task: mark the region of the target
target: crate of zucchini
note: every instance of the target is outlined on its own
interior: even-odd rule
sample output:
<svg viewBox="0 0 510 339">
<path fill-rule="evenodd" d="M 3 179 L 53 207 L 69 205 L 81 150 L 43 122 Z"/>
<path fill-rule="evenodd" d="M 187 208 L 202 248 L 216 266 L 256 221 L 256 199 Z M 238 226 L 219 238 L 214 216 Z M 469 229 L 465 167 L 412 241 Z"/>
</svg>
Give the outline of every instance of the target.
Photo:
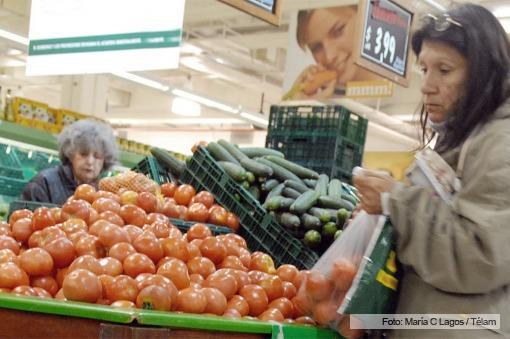
<svg viewBox="0 0 510 339">
<path fill-rule="evenodd" d="M 338 230 L 342 228 L 345 221 L 356 202 L 356 198 L 349 191 L 349 186 L 341 183 L 340 180 L 329 180 L 328 176 L 308 169 L 286 160 L 280 152 L 263 148 L 239 148 L 223 140 L 208 143 L 207 149 L 195 153 L 184 174 L 183 181 L 196 185 L 201 185 L 217 196 L 218 201 L 236 212 L 240 216 L 241 225 L 247 208 L 252 212 L 249 216 L 251 223 L 247 228 L 251 230 L 263 229 L 270 223 L 273 230 L 266 238 L 283 235 L 282 239 L 287 239 L 290 234 L 299 240 L 299 248 L 311 248 L 320 253 L 329 246 Z M 279 256 L 282 252 L 277 250 L 274 255 Z M 313 252 L 313 262 L 318 258 Z M 224 172 L 230 176 L 225 179 Z M 282 231 L 280 224 L 287 230 Z M 240 211 L 235 210 L 237 206 Z"/>
<path fill-rule="evenodd" d="M 303 166 L 328 175 L 333 178 L 339 178 L 345 181 L 350 181 L 352 168 L 361 164 L 366 136 L 368 121 L 362 118 L 340 106 L 272 106 L 269 122 L 268 132 L 266 140 L 266 147 L 281 151 L 287 159 Z"/>
</svg>

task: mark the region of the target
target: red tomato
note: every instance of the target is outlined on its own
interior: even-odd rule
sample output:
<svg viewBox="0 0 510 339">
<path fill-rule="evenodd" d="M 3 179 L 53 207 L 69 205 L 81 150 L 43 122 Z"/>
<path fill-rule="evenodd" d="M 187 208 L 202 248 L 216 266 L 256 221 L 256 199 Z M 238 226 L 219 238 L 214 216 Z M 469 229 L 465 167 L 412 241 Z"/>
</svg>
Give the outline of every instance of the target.
<svg viewBox="0 0 510 339">
<path fill-rule="evenodd" d="M 154 263 L 147 255 L 140 253 L 134 253 L 125 258 L 123 263 L 124 273 L 134 278 L 141 273 L 150 273 L 155 274 L 156 270 Z"/>
<path fill-rule="evenodd" d="M 215 264 L 219 264 L 225 259 L 227 255 L 227 251 L 225 246 L 222 242 L 211 236 L 204 239 L 203 240 L 200 246 L 201 255 L 208 258 Z"/>
<path fill-rule="evenodd" d="M 98 237 L 91 235 L 88 235 L 81 237 L 75 245 L 75 249 L 78 256 L 82 256 L 87 254 L 95 257 L 96 258 L 100 258 L 105 256 L 106 252 L 105 248 L 100 241 Z"/>
<path fill-rule="evenodd" d="M 313 309 L 313 317 L 316 322 L 320 325 L 325 326 L 336 319 L 338 306 L 329 300 L 325 300 L 316 304 Z"/>
<path fill-rule="evenodd" d="M 120 203 L 120 198 L 118 195 L 108 191 L 106 191 L 100 190 L 96 192 L 96 200 L 100 198 L 107 198 L 112 199 Z"/>
<path fill-rule="evenodd" d="M 9 249 L 15 253 L 15 254 L 19 254 L 20 250 L 20 246 L 17 241 L 13 238 L 9 236 L 4 235 L 0 235 L 0 249 Z"/>
<path fill-rule="evenodd" d="M 248 313 L 252 316 L 259 316 L 267 308 L 269 301 L 266 293 L 263 288 L 257 285 L 246 285 L 239 291 L 239 295 L 240 295 L 246 300 L 249 305 L 250 313 Z"/>
<path fill-rule="evenodd" d="M 173 197 L 174 194 L 177 187 L 174 183 L 165 183 L 161 185 L 160 190 L 161 188 L 161 193 L 166 197 Z"/>
<path fill-rule="evenodd" d="M 40 298 L 52 299 L 54 297 L 51 294 L 44 289 L 39 287 L 33 287 L 33 289 L 36 293 L 37 294 L 36 296 Z"/>
<path fill-rule="evenodd" d="M 219 266 L 221 268 L 230 268 L 243 271 L 247 271 L 247 269 L 242 263 L 240 259 L 236 256 L 227 256 L 221 263 Z"/>
<path fill-rule="evenodd" d="M 195 273 L 199 274 L 203 277 L 206 278 L 210 275 L 215 272 L 215 266 L 213 262 L 209 259 L 204 257 L 195 257 L 190 259 L 187 263 L 188 270 L 190 274 L 194 274 Z"/>
<path fill-rule="evenodd" d="M 228 219 L 227 211 L 222 207 L 218 207 L 210 211 L 208 222 L 214 224 L 219 225 L 223 225 L 223 226 L 227 224 L 227 217 Z"/>
<path fill-rule="evenodd" d="M 186 241 L 181 238 L 176 237 L 172 238 L 161 239 L 160 242 L 163 248 L 164 254 L 165 256 L 172 257 L 179 259 L 185 262 L 187 262 L 189 258 L 189 254 L 188 245 L 187 241 Z"/>
<path fill-rule="evenodd" d="M 157 274 L 149 274 L 146 278 L 140 281 L 137 281 L 138 288 L 141 290 L 146 287 L 152 285 L 156 285 L 164 288 L 169 291 L 172 300 L 175 301 L 177 300 L 178 290 L 174 284 L 171 280 L 161 275 Z M 176 306 L 176 302 L 172 306 L 172 310 L 175 310 Z"/>
<path fill-rule="evenodd" d="M 278 309 L 282 314 L 284 318 L 292 318 L 294 315 L 294 307 L 292 302 L 288 299 L 284 297 L 280 297 L 282 298 L 273 299 L 268 306 L 269 309 L 274 308 L 274 309 Z M 336 313 L 336 309 L 335 312 L 333 313 Z"/>
<path fill-rule="evenodd" d="M 164 214 L 160 213 L 151 213 L 147 215 L 147 222 L 148 224 L 152 224 L 158 221 L 163 223 L 167 226 L 169 227 L 170 226 L 170 222 L 166 216 Z"/>
<path fill-rule="evenodd" d="M 12 236 L 11 227 L 9 224 L 3 221 L 0 221 L 0 235 L 3 235 Z"/>
<path fill-rule="evenodd" d="M 251 282 L 251 284 L 257 284 L 257 285 L 264 279 L 269 276 L 267 273 L 261 271 L 251 270 L 253 271 L 249 271 L 248 274 L 250 278 Z"/>
<path fill-rule="evenodd" d="M 54 207 L 50 209 L 50 211 L 56 223 L 63 223 L 65 220 L 64 216 L 62 214 L 61 208 L 59 207 Z"/>
<path fill-rule="evenodd" d="M 12 250 L 8 249 L 4 249 L 0 250 L 0 264 L 7 262 L 12 262 L 19 266 L 19 259 L 18 257 Z"/>
<path fill-rule="evenodd" d="M 120 216 L 122 217 L 126 224 L 131 224 L 139 227 L 143 227 L 146 223 L 147 217 L 146 212 L 141 208 L 135 205 L 130 204 L 122 205 L 120 212 Z"/>
<path fill-rule="evenodd" d="M 80 269 L 84 269 L 89 271 L 97 275 L 101 275 L 103 271 L 102 267 L 101 266 L 96 258 L 90 255 L 84 255 L 75 259 L 68 268 L 67 274 L 75 270 Z"/>
<path fill-rule="evenodd" d="M 237 319 L 241 318 L 241 314 L 235 309 L 228 308 L 224 313 L 223 316 L 227 318 Z"/>
<path fill-rule="evenodd" d="M 312 271 L 310 275 L 307 278 L 305 282 L 305 288 L 308 296 L 309 296 L 316 301 L 320 301 L 328 299 L 331 295 L 334 287 L 332 282 L 322 274 L 317 271 Z"/>
<path fill-rule="evenodd" d="M 62 223 L 62 230 L 68 235 L 75 233 L 79 231 L 88 231 L 88 227 L 86 222 L 81 219 L 73 218 L 69 218 L 69 219 Z"/>
<path fill-rule="evenodd" d="M 186 263 L 178 259 L 171 259 L 165 263 L 158 268 L 157 274 L 161 275 L 171 280 L 179 290 L 185 289 L 190 286 L 190 279 Z"/>
<path fill-rule="evenodd" d="M 72 242 L 75 247 L 76 245 L 80 239 L 84 237 L 90 235 L 85 231 L 79 231 L 68 235 L 67 238 Z M 33 247 L 30 242 L 32 238 L 33 238 L 35 233 L 40 232 L 38 231 L 36 232 L 34 232 L 34 233 L 29 240 L 29 247 Z"/>
<path fill-rule="evenodd" d="M 30 285 L 33 287 L 37 287 L 42 288 L 48 292 L 51 296 L 55 295 L 58 291 L 59 287 L 57 281 L 51 276 L 42 276 L 38 277 L 32 277 L 30 280 Z"/>
<path fill-rule="evenodd" d="M 136 253 L 136 251 L 134 247 L 129 243 L 125 242 L 120 242 L 122 243 L 117 243 L 112 246 L 109 250 L 107 255 L 118 260 L 121 262 L 124 262 L 124 259 L 128 257 L 130 255 Z"/>
<path fill-rule="evenodd" d="M 228 302 L 227 305 L 227 309 L 234 309 L 239 312 L 240 316 L 247 316 L 249 313 L 249 305 L 247 301 L 242 296 L 238 295 L 234 295 Z"/>
<path fill-rule="evenodd" d="M 57 282 L 59 288 L 61 288 L 62 287 L 63 281 L 68 272 L 69 268 L 67 267 L 62 269 L 57 269 L 57 272 L 55 278 Z"/>
<path fill-rule="evenodd" d="M 197 290 L 192 288 L 187 288 L 180 291 L 177 298 L 177 310 L 188 313 L 195 313 L 200 314 L 204 312 L 206 308 L 207 304 L 207 300 L 204 294 L 201 290 Z"/>
<path fill-rule="evenodd" d="M 236 215 L 230 212 L 227 212 L 227 218 L 225 226 L 229 227 L 230 228 L 235 232 L 237 232 L 240 226 L 239 219 Z"/>
<path fill-rule="evenodd" d="M 297 294 L 296 287 L 293 285 L 295 284 L 285 281 L 284 280 L 282 284 L 283 288 L 283 297 L 284 297 L 290 300 L 291 299 Z"/>
<path fill-rule="evenodd" d="M 175 202 L 168 202 L 168 201 L 164 203 L 162 208 L 161 213 L 168 217 L 173 218 L 179 218 L 180 214 L 180 210 L 178 206 Z"/>
<path fill-rule="evenodd" d="M 129 301 L 134 302 L 139 292 L 139 289 L 136 280 L 129 276 L 125 275 L 119 275 L 114 277 L 110 284 L 107 284 L 105 294 L 106 298 L 111 301 L 125 300 Z"/>
<path fill-rule="evenodd" d="M 157 238 L 161 239 L 168 238 L 170 231 L 168 226 L 167 223 L 158 220 L 150 224 L 144 225 L 143 230 L 152 232 Z"/>
<path fill-rule="evenodd" d="M 237 245 L 242 248 L 247 249 L 247 245 L 246 240 L 237 234 L 233 233 L 230 233 L 225 235 L 228 238 L 230 238 L 236 241 Z"/>
<path fill-rule="evenodd" d="M 276 271 L 274 263 L 272 259 L 269 255 L 263 253 L 259 255 L 252 254 L 250 268 L 252 270 L 257 270 L 272 274 L 276 273 Z"/>
<path fill-rule="evenodd" d="M 124 222 L 122 218 L 117 214 L 111 211 L 105 211 L 101 213 L 100 213 L 98 217 L 100 220 L 104 220 L 117 225 L 120 226 L 124 226 Z"/>
<path fill-rule="evenodd" d="M 99 263 L 102 268 L 103 275 L 104 274 L 106 274 L 110 276 L 117 276 L 121 274 L 122 274 L 123 268 L 122 262 L 117 259 L 110 257 L 106 257 L 98 260 Z"/>
<path fill-rule="evenodd" d="M 313 301 L 307 297 L 304 293 L 300 294 L 299 294 L 290 300 L 293 304 L 294 308 L 294 313 L 295 317 L 298 317 L 310 315 L 313 313 Z"/>
<path fill-rule="evenodd" d="M 19 210 L 13 211 L 9 217 L 9 219 L 8 223 L 12 226 L 18 219 L 25 218 L 29 218 L 31 219 L 33 215 L 33 212 L 27 209 L 23 209 Z"/>
<path fill-rule="evenodd" d="M 133 246 L 138 252 L 146 255 L 156 264 L 164 255 L 163 247 L 159 241 L 153 233 L 148 231 L 145 231 L 140 235 L 132 242 Z"/>
<path fill-rule="evenodd" d="M 302 284 L 308 277 L 311 273 L 311 271 L 307 270 L 301 270 L 303 271 L 299 271 L 294 280 L 293 283 L 297 290 L 299 290 Z"/>
<path fill-rule="evenodd" d="M 351 286 L 355 276 L 357 272 L 357 269 L 355 265 L 349 261 L 343 259 L 339 259 L 334 262 L 331 272 L 331 279 L 334 283 L 336 288 L 341 291 L 347 291 Z"/>
<path fill-rule="evenodd" d="M 204 239 L 207 237 L 213 236 L 211 231 L 205 224 L 201 223 L 197 223 L 192 226 L 191 226 L 186 234 L 187 234 L 187 240 L 191 242 L 192 240 L 197 239 Z"/>
<path fill-rule="evenodd" d="M 74 194 L 74 199 L 80 200 L 78 199 L 84 200 L 90 203 L 93 203 L 96 198 L 96 190 L 93 186 L 86 184 L 82 184 L 77 187 Z"/>
<path fill-rule="evenodd" d="M 26 250 L 26 251 L 19 255 L 20 263 L 20 267 L 28 274 L 32 276 L 43 276 L 50 275 L 54 267 L 54 263 L 52 258 L 50 254 L 45 250 L 41 248 L 34 248 Z"/>
<path fill-rule="evenodd" d="M 259 284 L 265 291 L 268 297 L 269 301 L 279 298 L 283 296 L 283 285 L 281 280 L 278 276 L 272 275 L 270 275 L 260 281 Z"/>
<path fill-rule="evenodd" d="M 114 308 L 127 309 L 132 309 L 136 307 L 136 306 L 133 302 L 124 300 L 120 300 L 113 302 L 110 306 Z"/>
<path fill-rule="evenodd" d="M 316 323 L 311 317 L 307 316 L 303 316 L 296 318 L 295 321 L 296 324 L 309 325 L 315 326 L 316 324 Z"/>
<path fill-rule="evenodd" d="M 32 287 L 25 285 L 20 285 L 22 286 L 18 286 L 11 291 L 11 295 L 12 294 L 20 296 L 31 296 L 35 297 L 39 295 L 37 293 Z"/>
<path fill-rule="evenodd" d="M 33 215 L 32 218 L 32 227 L 33 231 L 41 230 L 47 227 L 55 225 L 55 220 L 52 215 L 50 210 L 46 207 L 40 207 L 35 210 Z"/>
<path fill-rule="evenodd" d="M 209 313 L 219 315 L 223 315 L 223 314 L 227 308 L 227 300 L 225 296 L 222 292 L 215 288 L 203 288 L 202 291 L 206 298 L 207 302 L 206 309 L 205 307 L 204 313 Z"/>
<path fill-rule="evenodd" d="M 196 274 L 190 274 L 190 283 L 194 283 L 200 285 L 201 287 L 204 281 L 205 281 L 203 277 L 199 274 L 194 273 Z"/>
<path fill-rule="evenodd" d="M 12 235 L 16 240 L 20 242 L 27 242 L 30 236 L 33 232 L 32 227 L 32 220 L 29 218 L 21 218 L 16 221 L 12 226 Z"/>
<path fill-rule="evenodd" d="M 174 193 L 173 197 L 175 200 L 177 204 L 187 206 L 192 198 L 195 196 L 196 192 L 194 188 L 190 185 L 186 184 L 183 184 L 178 187 Z"/>
<path fill-rule="evenodd" d="M 121 205 L 115 200 L 108 198 L 99 198 L 92 203 L 92 207 L 100 214 L 107 211 L 112 212 L 118 215 L 120 212 Z"/>
<path fill-rule="evenodd" d="M 354 321 L 360 322 L 360 320 L 357 320 L 355 317 L 347 315 L 343 315 L 345 316 L 342 316 L 339 322 L 337 329 L 340 334 L 346 338 L 353 339 L 362 337 L 364 333 L 364 329 L 351 329 L 351 322 L 356 322 Z"/>
<path fill-rule="evenodd" d="M 276 272 L 276 273 L 280 278 L 282 281 L 293 282 L 299 272 L 299 271 L 294 265 L 290 265 L 287 264 L 279 266 Z"/>
<path fill-rule="evenodd" d="M 171 297 L 169 291 L 164 288 L 160 286 L 155 285 L 151 285 L 146 287 L 140 291 L 136 299 L 136 304 L 138 308 L 154 310 L 163 311 L 171 311 L 172 302 Z"/>
<path fill-rule="evenodd" d="M 239 289 L 246 285 L 251 284 L 251 280 L 250 277 L 247 272 L 246 272 L 239 270 L 234 269 L 233 271 L 232 269 L 232 273 L 235 277 L 237 281 Z"/>
<path fill-rule="evenodd" d="M 192 203 L 188 209 L 187 208 L 186 220 L 204 223 L 208 220 L 209 215 L 208 210 L 203 204 L 199 203 Z"/>
<path fill-rule="evenodd" d="M 210 209 L 214 203 L 214 197 L 210 192 L 206 191 L 201 191 L 194 197 L 196 203 L 200 203 L 204 205 L 207 209 Z"/>
<path fill-rule="evenodd" d="M 249 251 L 247 249 L 240 247 L 239 250 L 239 258 L 243 264 L 243 266 L 249 269 L 251 265 L 251 255 Z"/>
<path fill-rule="evenodd" d="M 109 248 L 118 243 L 124 242 L 128 243 L 131 242 L 130 236 L 126 230 L 119 226 L 114 224 L 110 223 L 101 228 L 98 234 L 98 238 L 101 243 L 104 247 Z"/>
<path fill-rule="evenodd" d="M 149 192 L 142 192 L 138 194 L 137 199 L 136 205 L 140 207 L 147 213 L 152 213 L 156 212 L 157 208 L 157 199 L 155 195 Z"/>
<path fill-rule="evenodd" d="M 0 264 L 0 288 L 7 288 L 11 289 L 21 285 L 29 285 L 29 278 L 25 271 L 23 270 L 13 262 L 8 262 Z"/>
<path fill-rule="evenodd" d="M 67 267 L 75 259 L 76 255 L 75 247 L 72 242 L 68 239 L 64 237 L 60 237 L 46 243 L 45 242 L 44 248 L 51 256 L 53 260 L 54 264 L 56 268 L 60 268 Z"/>
<path fill-rule="evenodd" d="M 102 295 L 102 285 L 97 275 L 85 269 L 78 269 L 69 273 L 65 278 L 63 282 L 63 287 L 62 287 L 64 295 L 67 300 L 80 301 L 95 303 Z"/>
<path fill-rule="evenodd" d="M 205 287 L 210 287 L 215 288 L 221 291 L 225 296 L 225 297 L 230 298 L 235 295 L 238 290 L 238 286 L 237 281 L 234 275 L 228 274 L 219 274 L 216 272 L 207 277 L 203 285 Z"/>
<path fill-rule="evenodd" d="M 280 322 L 280 323 L 284 321 L 284 317 L 281 312 L 280 310 L 274 308 L 270 308 L 266 310 L 261 314 L 260 314 L 258 318 L 262 321 L 273 321 Z"/>
<path fill-rule="evenodd" d="M 143 229 L 137 226 L 133 225 L 127 225 L 122 228 L 127 231 L 132 242 L 134 240 L 143 233 Z"/>
<path fill-rule="evenodd" d="M 70 218 L 78 218 L 84 220 L 88 225 L 89 223 L 90 215 L 90 211 L 91 205 L 87 202 L 83 200 L 70 200 L 63 205 L 62 210 L 62 214 L 64 219 L 66 220 Z"/>
</svg>

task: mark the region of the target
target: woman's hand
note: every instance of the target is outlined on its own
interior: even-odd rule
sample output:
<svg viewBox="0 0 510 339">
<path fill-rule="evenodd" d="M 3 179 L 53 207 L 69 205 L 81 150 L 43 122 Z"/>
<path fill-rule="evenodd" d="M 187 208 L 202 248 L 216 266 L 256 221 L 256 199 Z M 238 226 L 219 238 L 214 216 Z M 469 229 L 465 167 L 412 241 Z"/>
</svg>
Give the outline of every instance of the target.
<svg viewBox="0 0 510 339">
<path fill-rule="evenodd" d="M 363 170 L 363 174 L 359 175 L 353 176 L 353 182 L 359 193 L 361 201 L 361 208 L 370 214 L 382 214 L 381 193 L 386 192 L 390 192 L 397 181 L 390 176 L 377 171 Z"/>
</svg>

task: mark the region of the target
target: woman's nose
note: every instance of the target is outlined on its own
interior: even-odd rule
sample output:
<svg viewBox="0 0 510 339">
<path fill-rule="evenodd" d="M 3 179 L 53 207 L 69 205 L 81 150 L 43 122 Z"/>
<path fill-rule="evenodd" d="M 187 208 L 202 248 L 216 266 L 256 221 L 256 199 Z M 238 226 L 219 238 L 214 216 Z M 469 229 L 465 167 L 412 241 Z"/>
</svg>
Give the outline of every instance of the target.
<svg viewBox="0 0 510 339">
<path fill-rule="evenodd" d="M 437 91 L 437 82 L 435 78 L 431 73 L 426 73 L 428 74 L 424 74 L 422 82 L 421 89 L 422 94 L 430 94 L 436 91 Z"/>
<path fill-rule="evenodd" d="M 334 65 L 335 62 L 338 57 L 338 51 L 333 44 L 326 42 L 324 44 L 324 54 L 326 61 L 327 64 L 330 65 Z"/>
</svg>

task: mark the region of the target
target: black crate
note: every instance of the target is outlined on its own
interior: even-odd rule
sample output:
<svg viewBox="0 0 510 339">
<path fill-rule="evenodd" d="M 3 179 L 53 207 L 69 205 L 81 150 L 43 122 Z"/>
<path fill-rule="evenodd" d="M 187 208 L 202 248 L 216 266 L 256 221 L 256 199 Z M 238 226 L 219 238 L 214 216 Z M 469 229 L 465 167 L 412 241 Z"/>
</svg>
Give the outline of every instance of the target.
<svg viewBox="0 0 510 339">
<path fill-rule="evenodd" d="M 133 171 L 144 174 L 148 177 L 153 180 L 160 185 L 166 182 L 172 182 L 176 183 L 177 182 L 171 173 L 162 166 L 159 163 L 153 156 L 148 156 L 143 159 L 136 165 L 132 169 Z"/>
<path fill-rule="evenodd" d="M 14 211 L 23 209 L 27 209 L 31 211 L 33 211 L 38 208 L 41 207 L 46 207 L 50 208 L 54 207 L 58 207 L 58 205 L 53 204 L 49 203 L 45 203 L 33 201 L 15 200 L 9 204 L 9 211 L 8 216 L 10 216 Z"/>
<path fill-rule="evenodd" d="M 292 264 L 300 268 L 310 269 L 318 259 L 318 255 L 293 236 L 276 222 L 273 217 L 262 208 L 259 202 L 255 199 L 226 173 L 203 147 L 199 147 L 187 164 L 186 169 L 179 179 L 183 182 L 191 185 L 198 190 L 207 190 L 213 194 L 217 202 L 238 216 L 240 221 L 240 228 L 238 232 L 247 242 L 250 251 L 262 251 L 272 256 L 276 265 L 287 264 Z"/>
</svg>

